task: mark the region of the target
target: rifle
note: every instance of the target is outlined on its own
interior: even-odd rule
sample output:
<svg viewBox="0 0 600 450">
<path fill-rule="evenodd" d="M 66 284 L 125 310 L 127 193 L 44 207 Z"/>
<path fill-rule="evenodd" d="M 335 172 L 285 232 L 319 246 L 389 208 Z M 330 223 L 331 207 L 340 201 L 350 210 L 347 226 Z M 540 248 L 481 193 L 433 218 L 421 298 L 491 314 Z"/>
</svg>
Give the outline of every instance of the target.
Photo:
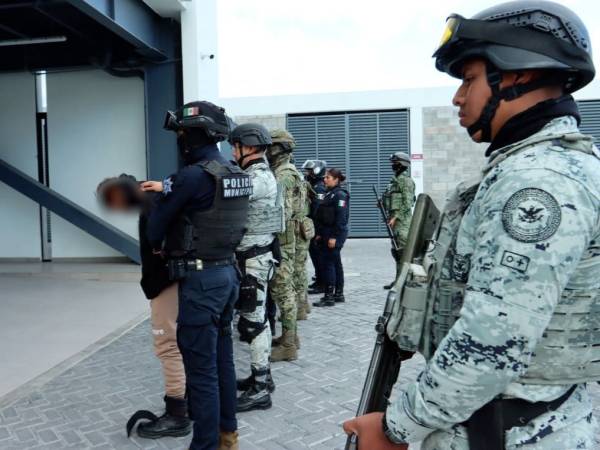
<svg viewBox="0 0 600 450">
<path fill-rule="evenodd" d="M 410 227 L 407 244 L 402 258 L 403 266 L 401 274 L 397 283 L 388 294 L 383 312 L 377 320 L 375 330 L 377 334 L 373 352 L 356 415 L 359 416 L 373 412 L 385 412 L 393 387 L 397 380 L 402 362 L 411 358 L 415 352 L 402 349 L 389 337 L 386 330 L 396 303 L 401 302 L 405 284 L 409 279 L 410 264 L 414 262 L 421 262 L 429 241 L 432 237 L 439 221 L 440 214 L 430 197 L 425 194 L 420 194 L 417 200 Z M 358 437 L 354 435 L 349 435 L 346 442 L 345 450 L 358 450 Z"/>
<path fill-rule="evenodd" d="M 371 185 L 377 201 L 377 206 L 380 211 L 385 224 L 387 229 L 388 235 L 391 240 L 394 253 L 397 253 L 400 249 L 393 232 L 392 228 L 389 223 L 389 217 L 383 205 L 382 199 L 380 197 L 377 189 L 375 185 Z"/>
</svg>

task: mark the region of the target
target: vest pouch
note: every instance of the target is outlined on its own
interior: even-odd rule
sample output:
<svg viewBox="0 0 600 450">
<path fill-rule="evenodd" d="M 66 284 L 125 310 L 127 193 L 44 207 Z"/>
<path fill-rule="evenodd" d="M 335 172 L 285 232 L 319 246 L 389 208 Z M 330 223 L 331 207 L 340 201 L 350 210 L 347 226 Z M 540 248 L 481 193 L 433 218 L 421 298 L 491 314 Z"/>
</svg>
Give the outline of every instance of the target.
<svg viewBox="0 0 600 450">
<path fill-rule="evenodd" d="M 296 225 L 295 221 L 287 221 L 285 225 L 285 231 L 284 231 L 278 235 L 279 239 L 280 245 L 283 246 L 289 245 L 295 242 L 295 231 Z"/>
<path fill-rule="evenodd" d="M 418 350 L 424 326 L 424 320 L 427 309 L 427 296 L 428 290 L 426 280 L 418 281 L 414 279 L 407 281 L 407 279 L 412 277 L 412 272 L 409 265 L 405 264 L 398 282 L 395 288 L 390 293 L 390 295 L 397 295 L 393 305 L 392 312 L 387 327 L 387 334 L 402 350 L 413 352 Z M 397 288 L 399 295 L 395 292 Z"/>
<path fill-rule="evenodd" d="M 434 347 L 437 348 L 450 329 L 454 324 L 460 315 L 460 310 L 462 307 L 466 283 L 441 280 L 436 293 L 436 300 L 434 304 L 432 322 L 431 326 L 433 342 Z"/>
</svg>

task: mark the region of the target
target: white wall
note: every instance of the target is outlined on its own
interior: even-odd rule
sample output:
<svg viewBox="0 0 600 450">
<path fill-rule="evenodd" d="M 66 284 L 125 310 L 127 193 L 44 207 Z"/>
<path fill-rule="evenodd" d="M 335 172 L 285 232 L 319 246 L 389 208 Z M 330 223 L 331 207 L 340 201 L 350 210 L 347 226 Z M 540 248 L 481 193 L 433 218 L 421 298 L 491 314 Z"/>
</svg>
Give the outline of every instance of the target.
<svg viewBox="0 0 600 450">
<path fill-rule="evenodd" d="M 31 176 L 37 178 L 37 151 L 35 131 L 35 84 L 33 75 L 25 73 L 17 74 L 0 74 L 0 158 Z M 41 244 L 39 218 L 39 208 L 36 203 L 4 184 L 0 182 L 0 258 L 6 257 L 17 258 L 41 258 Z"/>
<path fill-rule="evenodd" d="M 183 74 L 183 89 L 184 103 L 200 100 L 207 100 L 218 104 L 218 61 L 217 0 L 195 0 L 184 3 L 185 8 L 181 13 L 181 27 Z"/>
<path fill-rule="evenodd" d="M 48 110 L 50 187 L 95 214 L 99 215 L 124 231 L 137 238 L 137 218 L 110 214 L 99 209 L 94 192 L 98 183 L 106 177 L 127 173 L 143 180 L 146 176 L 146 157 L 144 103 L 144 83 L 140 78 L 116 78 L 100 70 L 48 74 Z M 54 258 L 69 257 L 93 257 L 120 256 L 117 252 L 59 217 L 52 215 L 52 252 Z"/>
</svg>

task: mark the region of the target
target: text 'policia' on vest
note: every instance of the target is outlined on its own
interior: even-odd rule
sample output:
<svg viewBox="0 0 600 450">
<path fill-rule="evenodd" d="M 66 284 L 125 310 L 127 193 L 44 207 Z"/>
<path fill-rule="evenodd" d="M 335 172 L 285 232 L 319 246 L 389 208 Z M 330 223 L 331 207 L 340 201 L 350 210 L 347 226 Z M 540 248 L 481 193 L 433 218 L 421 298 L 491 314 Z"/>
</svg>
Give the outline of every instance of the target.
<svg viewBox="0 0 600 450">
<path fill-rule="evenodd" d="M 212 206 L 208 210 L 197 211 L 191 210 L 179 215 L 170 227 L 165 243 L 165 249 L 169 257 L 209 260 L 232 258 L 236 248 L 243 238 L 247 218 L 249 197 L 252 193 L 252 185 L 250 177 L 239 167 L 216 160 L 194 162 L 215 179 L 215 194 Z M 165 129 L 176 131 L 183 128 L 189 130 L 198 129 L 220 140 L 226 139 L 229 132 L 230 121 L 223 111 L 215 111 L 216 106 L 205 102 L 193 102 L 174 112 L 168 112 L 165 122 Z M 186 158 L 186 143 L 178 134 L 178 144 L 184 158 Z M 187 140 L 193 139 L 193 136 L 186 135 Z"/>
</svg>

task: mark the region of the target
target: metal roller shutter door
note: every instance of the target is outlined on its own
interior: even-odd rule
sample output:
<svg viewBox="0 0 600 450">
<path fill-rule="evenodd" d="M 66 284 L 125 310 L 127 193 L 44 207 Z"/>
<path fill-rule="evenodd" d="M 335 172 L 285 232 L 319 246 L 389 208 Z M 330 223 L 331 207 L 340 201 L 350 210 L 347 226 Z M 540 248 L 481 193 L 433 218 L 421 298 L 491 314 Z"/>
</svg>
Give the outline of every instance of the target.
<svg viewBox="0 0 600 450">
<path fill-rule="evenodd" d="M 342 168 L 348 177 L 348 186 L 351 196 L 350 237 L 382 237 L 387 235 L 375 206 L 372 185 L 376 185 L 381 193 L 392 176 L 388 155 L 400 150 L 409 151 L 409 121 L 408 110 L 392 111 L 289 115 L 287 119 L 287 128 L 294 136 L 297 142 L 295 153 L 296 166 L 300 167 L 306 159 L 325 159 L 329 167 Z"/>
<path fill-rule="evenodd" d="M 596 145 L 600 147 L 600 100 L 593 100 L 589 101 L 581 101 L 577 103 L 580 111 L 581 117 L 580 131 L 584 134 L 593 136 Z"/>
</svg>

